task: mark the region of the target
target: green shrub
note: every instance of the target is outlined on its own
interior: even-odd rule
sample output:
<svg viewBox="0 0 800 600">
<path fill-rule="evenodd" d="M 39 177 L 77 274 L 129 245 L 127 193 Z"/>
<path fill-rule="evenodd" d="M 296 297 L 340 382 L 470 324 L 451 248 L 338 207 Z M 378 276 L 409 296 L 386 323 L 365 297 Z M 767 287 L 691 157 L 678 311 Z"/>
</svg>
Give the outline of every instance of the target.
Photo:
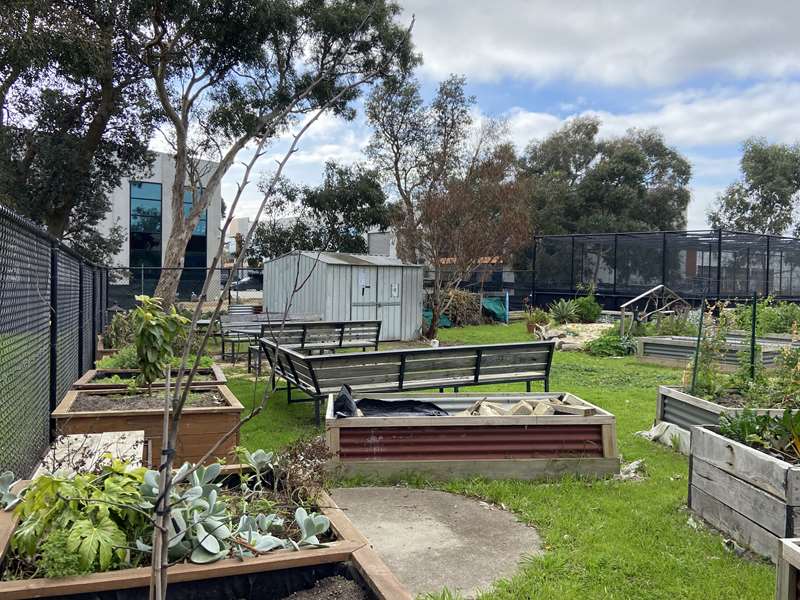
<svg viewBox="0 0 800 600">
<path fill-rule="evenodd" d="M 602 308 L 595 298 L 594 291 L 591 289 L 587 295 L 578 297 L 573 300 L 575 307 L 578 321 L 585 323 L 592 323 L 596 322 L 602 312 Z"/>
<path fill-rule="evenodd" d="M 120 348 L 129 344 L 133 343 L 133 326 L 130 312 L 120 312 L 115 314 L 107 326 L 103 333 L 103 344 L 105 348 Z"/>
<path fill-rule="evenodd" d="M 105 357 L 99 360 L 96 364 L 98 369 L 138 369 L 138 358 L 135 346 L 131 345 L 122 348 L 114 355 Z M 212 357 L 208 355 L 203 355 L 200 360 L 200 367 L 206 368 L 211 367 L 214 361 Z M 173 357 L 170 362 L 171 366 L 175 368 L 180 367 L 181 355 Z M 195 355 L 190 355 L 188 365 L 192 365 L 195 359 Z"/>
<path fill-rule="evenodd" d="M 70 551 L 68 547 L 69 531 L 65 529 L 56 529 L 51 532 L 40 547 L 40 557 L 38 565 L 42 576 L 48 578 L 59 578 L 86 574 L 91 572 L 91 568 L 82 566 L 80 556 L 75 552 Z"/>
<path fill-rule="evenodd" d="M 601 336 L 584 344 L 584 350 L 591 355 L 607 357 L 614 356 L 626 356 L 634 353 L 636 349 L 636 342 L 632 337 L 628 336 L 621 337 L 617 332 L 615 328 L 610 328 L 604 332 Z"/>
<path fill-rule="evenodd" d="M 560 299 L 549 306 L 550 319 L 557 324 L 564 324 L 578 321 L 578 315 L 575 300 Z"/>
<path fill-rule="evenodd" d="M 771 296 L 757 301 L 757 310 L 756 335 L 762 335 L 776 333 L 792 333 L 797 330 L 797 325 L 800 321 L 800 306 L 794 303 L 786 302 L 775 302 Z M 738 304 L 734 310 L 734 321 L 736 328 L 750 332 L 752 325 L 752 303 Z"/>
</svg>

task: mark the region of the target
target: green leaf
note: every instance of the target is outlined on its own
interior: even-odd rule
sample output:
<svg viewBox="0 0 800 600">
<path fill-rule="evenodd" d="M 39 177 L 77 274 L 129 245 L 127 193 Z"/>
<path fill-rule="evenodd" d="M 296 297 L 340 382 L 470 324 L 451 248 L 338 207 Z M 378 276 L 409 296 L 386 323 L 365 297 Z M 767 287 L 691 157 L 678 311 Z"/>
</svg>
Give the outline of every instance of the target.
<svg viewBox="0 0 800 600">
<path fill-rule="evenodd" d="M 75 521 L 68 537 L 67 546 L 70 551 L 78 553 L 82 567 L 89 569 L 94 565 L 95 561 L 99 559 L 100 570 L 105 572 L 111 565 L 113 549 L 126 545 L 126 539 L 124 534 L 111 519 L 106 517 L 102 519 L 96 524 L 87 519 Z"/>
</svg>

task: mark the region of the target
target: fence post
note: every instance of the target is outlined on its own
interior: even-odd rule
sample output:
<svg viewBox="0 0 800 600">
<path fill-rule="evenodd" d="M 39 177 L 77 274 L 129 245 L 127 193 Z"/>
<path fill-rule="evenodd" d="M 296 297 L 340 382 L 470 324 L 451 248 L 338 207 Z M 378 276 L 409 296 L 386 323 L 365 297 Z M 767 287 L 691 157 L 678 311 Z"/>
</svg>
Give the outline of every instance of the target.
<svg viewBox="0 0 800 600">
<path fill-rule="evenodd" d="M 92 365 L 95 365 L 98 358 L 97 353 L 98 325 L 97 318 L 98 309 L 97 308 L 100 303 L 99 295 L 102 284 L 102 275 L 100 269 L 93 269 L 92 274 L 92 358 Z"/>
<path fill-rule="evenodd" d="M 51 259 L 50 282 L 50 305 L 51 309 L 50 328 L 50 412 L 54 411 L 57 404 L 57 352 L 58 330 L 58 255 L 57 244 L 55 241 L 51 243 L 50 254 Z"/>
<path fill-rule="evenodd" d="M 83 346 L 84 348 L 84 325 L 85 321 L 84 308 L 84 265 L 82 259 L 79 263 L 78 274 L 79 274 L 78 281 L 79 285 L 78 314 L 78 368 L 79 376 L 82 376 L 86 369 L 86 365 L 84 365 Z"/>
<path fill-rule="evenodd" d="M 536 307 L 536 267 L 537 245 L 537 239 L 534 235 L 533 243 L 532 262 L 531 267 L 532 271 L 531 294 L 531 307 Z"/>
<path fill-rule="evenodd" d="M 750 359 L 750 378 L 752 382 L 755 378 L 755 360 L 756 338 L 757 305 L 757 293 L 753 292 L 753 300 L 751 322 Z"/>
<path fill-rule="evenodd" d="M 690 394 L 694 394 L 695 388 L 697 371 L 700 357 L 700 347 L 703 334 L 704 315 L 705 309 L 706 297 L 704 293 L 701 301 L 700 308 L 700 315 L 698 327 L 698 332 L 695 349 L 691 381 Z"/>
<path fill-rule="evenodd" d="M 717 275 L 717 282 L 716 289 L 717 287 L 716 299 L 719 300 L 721 295 L 722 266 L 722 229 L 718 230 L 717 252 L 718 256 Z"/>
<path fill-rule="evenodd" d="M 771 236 L 767 234 L 766 247 L 765 276 L 765 282 L 764 295 L 765 297 L 769 296 L 770 292 L 770 279 L 769 275 L 770 269 L 770 244 Z"/>
<path fill-rule="evenodd" d="M 667 236 L 666 232 L 662 232 L 662 236 L 661 269 L 662 273 L 661 284 L 666 286 L 667 256 Z"/>
<path fill-rule="evenodd" d="M 615 233 L 613 239 L 613 262 L 614 260 L 613 275 L 612 293 L 616 298 L 617 288 L 617 268 L 618 246 L 618 234 Z"/>
</svg>

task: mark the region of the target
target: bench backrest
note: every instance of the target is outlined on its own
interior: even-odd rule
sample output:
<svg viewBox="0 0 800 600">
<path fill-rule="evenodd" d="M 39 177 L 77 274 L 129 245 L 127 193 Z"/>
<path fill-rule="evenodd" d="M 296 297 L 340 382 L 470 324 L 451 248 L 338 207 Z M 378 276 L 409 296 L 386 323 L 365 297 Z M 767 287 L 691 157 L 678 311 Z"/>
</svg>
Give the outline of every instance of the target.
<svg viewBox="0 0 800 600">
<path fill-rule="evenodd" d="M 361 390 L 396 390 L 419 389 L 511 381 L 548 381 L 554 347 L 554 342 L 537 342 L 448 347 L 433 349 L 396 350 L 333 355 L 307 356 L 262 339 L 262 345 L 269 361 L 277 370 L 277 374 L 309 392 L 318 394 L 337 389 L 344 383 Z"/>
<path fill-rule="evenodd" d="M 261 325 L 261 337 L 276 343 L 302 349 L 337 348 L 377 346 L 381 327 L 381 321 L 371 320 L 363 321 L 323 321 L 301 322 L 274 323 Z"/>
</svg>

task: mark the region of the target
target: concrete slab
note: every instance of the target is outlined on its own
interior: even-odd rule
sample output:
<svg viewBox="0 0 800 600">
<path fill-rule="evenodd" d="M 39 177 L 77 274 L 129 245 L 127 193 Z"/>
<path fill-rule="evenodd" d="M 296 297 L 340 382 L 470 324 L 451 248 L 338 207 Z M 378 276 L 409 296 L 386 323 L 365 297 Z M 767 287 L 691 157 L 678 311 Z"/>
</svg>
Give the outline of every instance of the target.
<svg viewBox="0 0 800 600">
<path fill-rule="evenodd" d="M 438 491 L 391 487 L 371 487 L 367 488 L 339 488 L 332 491 L 333 498 L 354 524 L 370 541 L 373 547 L 413 595 L 439 591 L 445 587 L 470 599 L 487 588 L 496 580 L 514 575 L 522 558 L 542 554 L 541 541 L 536 530 L 519 522 L 513 514 L 470 498 Z"/>
</svg>

